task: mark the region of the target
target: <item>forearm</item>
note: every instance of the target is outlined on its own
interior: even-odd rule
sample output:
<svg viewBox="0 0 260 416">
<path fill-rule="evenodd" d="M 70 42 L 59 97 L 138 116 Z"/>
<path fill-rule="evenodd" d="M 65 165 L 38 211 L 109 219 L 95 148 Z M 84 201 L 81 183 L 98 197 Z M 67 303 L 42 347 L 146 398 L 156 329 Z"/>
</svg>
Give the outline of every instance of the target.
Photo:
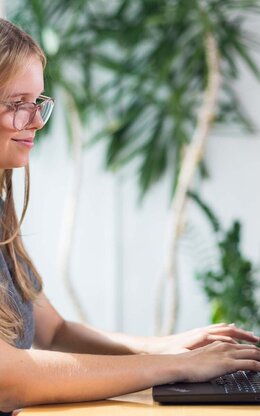
<svg viewBox="0 0 260 416">
<path fill-rule="evenodd" d="M 89 326 L 66 321 L 64 321 L 62 325 L 58 328 L 52 342 L 50 349 L 57 351 L 94 354 L 119 355 L 126 355 L 148 353 L 148 338 L 144 337 L 137 337 L 124 334 L 113 333 L 97 330 Z"/>
<path fill-rule="evenodd" d="M 166 381 L 169 377 L 169 367 L 166 363 L 169 357 L 135 355 L 131 356 L 103 356 L 76 354 L 70 354 L 47 351 L 31 350 L 17 352 L 13 358 L 10 371 L 5 378 L 5 388 L 9 402 L 0 410 L 5 410 L 43 403 L 53 403 L 87 401 L 103 399 L 148 388 L 157 383 Z"/>
<path fill-rule="evenodd" d="M 81 354 L 72 354 L 50 351 L 28 350 L 19 350 L 2 343 L 0 366 L 0 411 L 9 411 L 16 408 L 45 403 L 61 403 L 98 400 L 116 396 L 148 388 L 154 385 L 179 381 L 202 382 L 224 374 L 240 370 L 260 371 L 260 349 L 251 345 L 216 342 L 210 345 L 180 355 L 150 355 L 112 356 Z"/>
</svg>

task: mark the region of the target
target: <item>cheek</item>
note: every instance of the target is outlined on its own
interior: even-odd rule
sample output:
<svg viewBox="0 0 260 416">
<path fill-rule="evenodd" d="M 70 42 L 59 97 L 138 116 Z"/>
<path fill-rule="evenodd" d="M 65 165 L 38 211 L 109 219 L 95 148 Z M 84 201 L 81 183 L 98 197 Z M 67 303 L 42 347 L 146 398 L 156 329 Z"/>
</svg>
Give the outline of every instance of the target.
<svg viewBox="0 0 260 416">
<path fill-rule="evenodd" d="M 9 168 L 10 166 L 5 163 L 9 163 L 9 159 L 12 158 L 11 151 L 10 153 L 11 147 L 10 149 L 11 138 L 15 137 L 15 132 L 13 128 L 11 128 L 12 126 L 12 114 L 8 113 L 2 114 L 4 113 L 0 114 L 0 169 L 5 168 Z"/>
<path fill-rule="evenodd" d="M 0 114 L 0 139 L 1 141 L 1 136 L 4 135 L 8 134 L 11 135 L 16 131 L 13 127 L 13 114 L 10 113 Z"/>
</svg>

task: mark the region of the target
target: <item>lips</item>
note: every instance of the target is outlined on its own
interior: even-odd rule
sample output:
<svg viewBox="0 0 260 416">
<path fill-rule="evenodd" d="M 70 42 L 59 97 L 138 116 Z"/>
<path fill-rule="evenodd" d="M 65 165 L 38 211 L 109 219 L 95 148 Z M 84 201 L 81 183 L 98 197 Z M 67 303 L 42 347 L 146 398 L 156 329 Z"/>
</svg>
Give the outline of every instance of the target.
<svg viewBox="0 0 260 416">
<path fill-rule="evenodd" d="M 28 138 L 16 139 L 12 138 L 11 140 L 17 143 L 19 144 L 17 145 L 21 145 L 24 146 L 28 148 L 32 148 L 34 145 L 33 140 L 34 142 L 34 137 L 28 137 L 30 138 L 26 137 Z"/>
<path fill-rule="evenodd" d="M 12 138 L 13 141 L 20 142 L 24 142 L 33 143 L 34 139 L 34 137 L 30 138 L 26 138 L 16 139 Z"/>
</svg>

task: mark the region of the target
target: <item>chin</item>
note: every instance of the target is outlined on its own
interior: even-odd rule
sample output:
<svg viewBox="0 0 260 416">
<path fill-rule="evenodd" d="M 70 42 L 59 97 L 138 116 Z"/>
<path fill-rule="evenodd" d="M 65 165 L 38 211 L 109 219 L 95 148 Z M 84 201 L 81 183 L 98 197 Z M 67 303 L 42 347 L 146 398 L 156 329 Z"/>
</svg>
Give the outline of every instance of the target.
<svg viewBox="0 0 260 416">
<path fill-rule="evenodd" d="M 17 161 L 13 163 L 12 163 L 8 166 L 7 166 L 3 169 L 10 169 L 23 168 L 28 165 L 29 161 L 29 160 L 24 161 L 24 160 L 22 161 Z"/>
</svg>

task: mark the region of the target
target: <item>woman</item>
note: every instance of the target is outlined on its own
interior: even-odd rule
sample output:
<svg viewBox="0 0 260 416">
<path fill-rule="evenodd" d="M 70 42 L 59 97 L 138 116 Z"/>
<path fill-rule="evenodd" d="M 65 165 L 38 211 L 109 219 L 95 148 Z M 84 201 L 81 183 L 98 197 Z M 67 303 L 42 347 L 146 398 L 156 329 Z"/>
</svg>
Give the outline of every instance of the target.
<svg viewBox="0 0 260 416">
<path fill-rule="evenodd" d="M 53 99 L 41 95 L 44 89 L 43 72 L 45 58 L 42 51 L 32 38 L 6 20 L 0 19 L 0 193 L 1 199 L 0 228 L 0 289 L 1 293 L 0 312 L 0 411 L 9 412 L 20 407 L 42 403 L 74 402 L 101 399 L 139 390 L 170 381 L 203 381 L 230 372 L 241 370 L 249 370 L 260 371 L 260 350 L 253 345 L 237 344 L 237 339 L 252 343 L 259 341 L 257 337 L 232 325 L 220 324 L 167 337 L 134 337 L 126 335 L 106 333 L 87 326 L 65 321 L 52 306 L 44 294 L 41 280 L 26 251 L 19 234 L 21 223 L 27 207 L 29 188 L 29 155 L 33 145 L 36 131 L 43 127 L 51 113 L 53 106 Z M 25 167 L 25 200 L 22 218 L 19 223 L 15 213 L 12 190 L 12 170 L 19 167 Z M 33 343 L 35 348 L 29 349 Z"/>
</svg>

